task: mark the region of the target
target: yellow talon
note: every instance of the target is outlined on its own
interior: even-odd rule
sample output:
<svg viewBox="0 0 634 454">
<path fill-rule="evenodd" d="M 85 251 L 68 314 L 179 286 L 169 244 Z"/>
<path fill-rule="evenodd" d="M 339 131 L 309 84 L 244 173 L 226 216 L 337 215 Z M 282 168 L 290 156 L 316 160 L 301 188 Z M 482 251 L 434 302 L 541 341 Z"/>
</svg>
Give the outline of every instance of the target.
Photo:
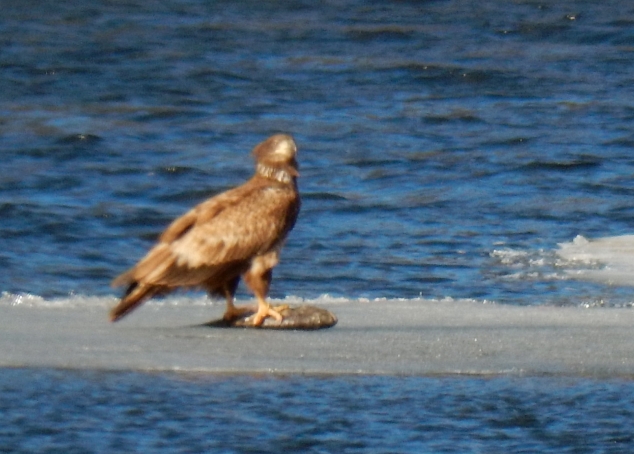
<svg viewBox="0 0 634 454">
<path fill-rule="evenodd" d="M 283 320 L 283 316 L 276 310 L 279 306 L 274 309 L 267 304 L 265 305 L 259 305 L 258 310 L 254 315 L 249 318 L 253 326 L 260 326 L 264 321 L 265 317 L 273 317 L 276 321 L 280 322 Z"/>
</svg>

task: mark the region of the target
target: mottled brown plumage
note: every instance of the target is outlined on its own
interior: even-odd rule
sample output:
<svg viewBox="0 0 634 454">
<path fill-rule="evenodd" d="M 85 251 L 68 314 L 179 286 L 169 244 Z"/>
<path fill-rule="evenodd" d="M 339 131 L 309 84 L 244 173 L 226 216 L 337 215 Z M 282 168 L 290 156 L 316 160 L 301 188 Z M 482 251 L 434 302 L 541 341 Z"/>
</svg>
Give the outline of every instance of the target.
<svg viewBox="0 0 634 454">
<path fill-rule="evenodd" d="M 245 311 L 233 306 L 233 298 L 241 276 L 257 298 L 258 307 L 252 321 L 256 325 L 261 324 L 265 317 L 283 318 L 266 301 L 274 267 L 278 263 L 280 251 L 287 234 L 293 227 L 300 209 L 300 200 L 296 180 L 298 176 L 296 157 L 297 149 L 294 141 L 289 135 L 277 134 L 257 145 L 253 151 L 256 161 L 255 175 L 244 184 L 209 199 L 173 221 L 160 237 L 158 243 L 132 268 L 115 279 L 112 286 L 127 286 L 127 290 L 120 302 L 110 313 L 111 320 L 116 321 L 153 296 L 167 293 L 179 287 L 202 287 L 211 294 L 224 296 L 227 300 L 226 319 L 234 318 Z"/>
</svg>

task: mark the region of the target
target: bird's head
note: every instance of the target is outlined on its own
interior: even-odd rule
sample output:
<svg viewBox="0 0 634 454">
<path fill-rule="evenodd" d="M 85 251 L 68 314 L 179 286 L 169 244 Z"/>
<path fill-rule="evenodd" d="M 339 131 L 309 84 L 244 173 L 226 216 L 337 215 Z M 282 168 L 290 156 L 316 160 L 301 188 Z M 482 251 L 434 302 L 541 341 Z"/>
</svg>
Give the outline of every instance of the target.
<svg viewBox="0 0 634 454">
<path fill-rule="evenodd" d="M 297 160 L 296 161 L 297 147 L 295 142 L 291 136 L 286 134 L 276 134 L 255 146 L 253 152 L 257 165 L 257 172 L 263 176 L 285 182 L 290 182 L 291 179 L 299 176 Z"/>
</svg>

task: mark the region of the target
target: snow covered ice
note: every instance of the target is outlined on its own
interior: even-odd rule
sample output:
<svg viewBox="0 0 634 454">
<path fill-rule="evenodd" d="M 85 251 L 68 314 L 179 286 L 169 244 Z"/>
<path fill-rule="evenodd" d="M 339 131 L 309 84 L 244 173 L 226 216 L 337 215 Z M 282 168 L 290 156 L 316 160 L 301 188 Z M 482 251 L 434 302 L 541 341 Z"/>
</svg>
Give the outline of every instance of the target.
<svg viewBox="0 0 634 454">
<path fill-rule="evenodd" d="M 76 297 L 52 301 L 23 298 L 19 303 L 6 294 L 0 304 L 0 367 L 45 367 L 83 369 L 165 371 L 191 371 L 217 373 L 390 374 L 436 375 L 441 374 L 495 374 L 611 376 L 629 376 L 634 374 L 634 338 L 630 335 L 634 321 L 634 311 L 628 308 L 599 308 L 497 305 L 470 300 L 442 299 L 354 300 L 324 297 L 310 301 L 288 298 L 286 302 L 315 304 L 333 311 L 340 318 L 337 327 L 317 332 L 213 329 L 199 324 L 221 316 L 224 307 L 199 298 L 175 297 L 148 303 L 126 319 L 116 324 L 107 322 L 107 308 L 115 302 L 113 298 Z"/>
<path fill-rule="evenodd" d="M 626 235 L 600 238 L 590 240 L 580 235 L 571 242 L 561 244 L 557 252 L 560 257 L 576 265 L 577 269 L 568 270 L 569 277 L 613 285 L 634 286 L 634 235 Z"/>
</svg>

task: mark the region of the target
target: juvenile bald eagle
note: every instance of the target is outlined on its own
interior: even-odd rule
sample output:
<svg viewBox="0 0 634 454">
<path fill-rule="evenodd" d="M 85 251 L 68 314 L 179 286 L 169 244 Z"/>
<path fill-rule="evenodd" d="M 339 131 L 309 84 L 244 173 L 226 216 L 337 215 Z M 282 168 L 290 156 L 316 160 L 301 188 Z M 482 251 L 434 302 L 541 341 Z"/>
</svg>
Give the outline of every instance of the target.
<svg viewBox="0 0 634 454">
<path fill-rule="evenodd" d="M 127 286 L 127 290 L 119 303 L 110 313 L 110 321 L 117 321 L 151 297 L 169 292 L 180 287 L 202 287 L 212 295 L 220 295 L 226 298 L 227 306 L 224 318 L 229 320 L 254 309 L 234 307 L 234 295 L 241 276 L 257 299 L 257 312 L 252 316 L 253 325 L 260 325 L 268 315 L 281 322 L 282 317 L 266 300 L 272 277 L 272 270 L 278 263 L 281 249 L 287 235 L 294 225 L 300 209 L 300 199 L 297 187 L 298 167 L 296 160 L 297 147 L 292 137 L 283 133 L 268 138 L 252 150 L 256 161 L 255 175 L 244 184 L 208 199 L 172 222 L 160 237 L 158 243 L 132 268 L 114 279 L 113 286 Z"/>
</svg>

